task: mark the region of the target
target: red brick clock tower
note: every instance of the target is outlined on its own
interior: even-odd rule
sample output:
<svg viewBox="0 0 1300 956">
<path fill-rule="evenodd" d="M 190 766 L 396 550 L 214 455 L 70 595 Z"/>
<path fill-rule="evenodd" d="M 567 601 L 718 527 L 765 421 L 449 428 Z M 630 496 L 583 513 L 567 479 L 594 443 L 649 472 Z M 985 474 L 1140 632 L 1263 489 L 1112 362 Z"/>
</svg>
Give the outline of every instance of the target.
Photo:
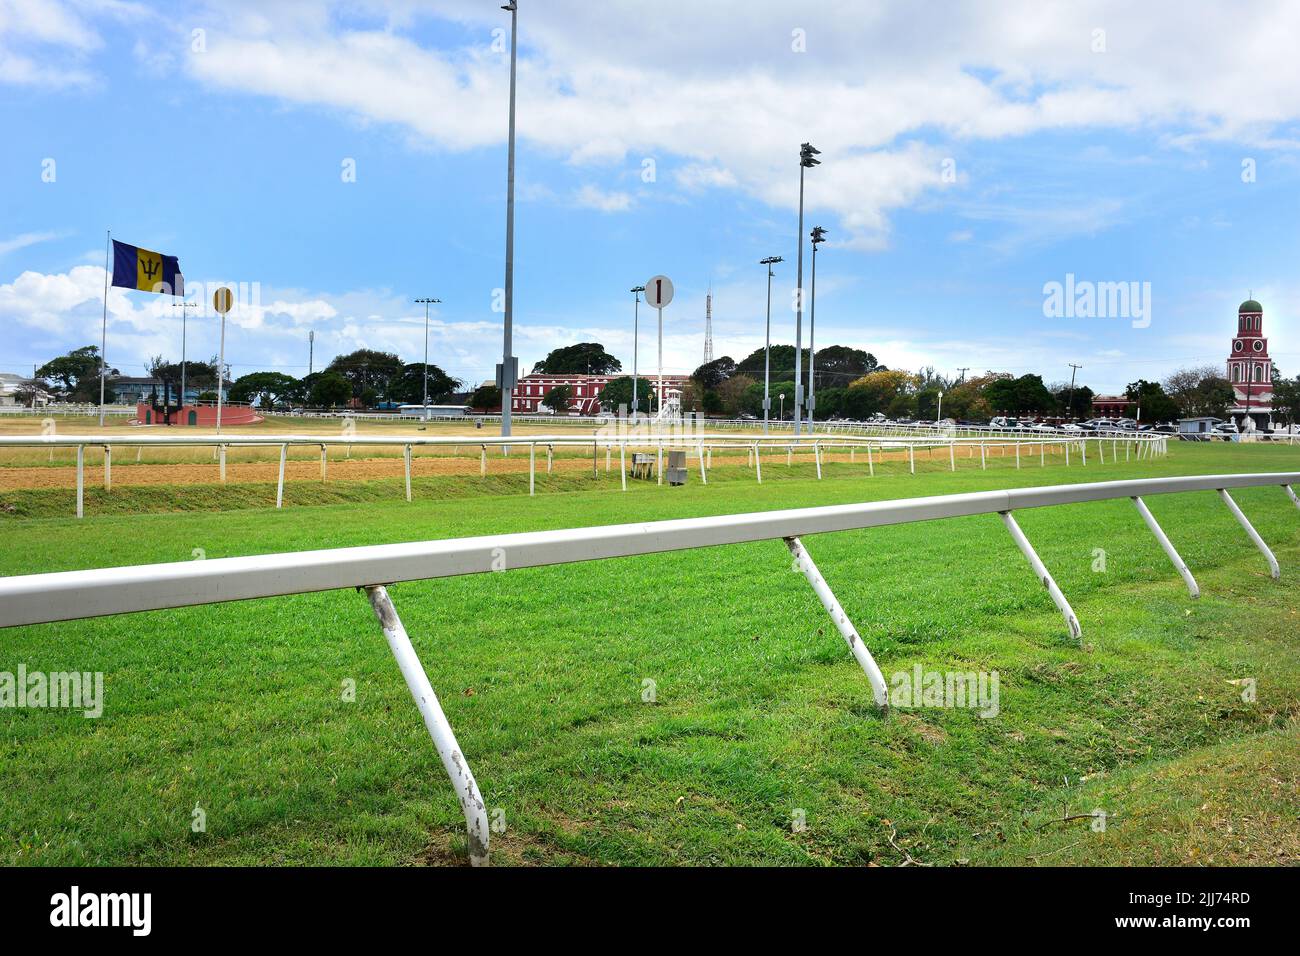
<svg viewBox="0 0 1300 956">
<path fill-rule="evenodd" d="M 1249 298 L 1239 308 L 1237 333 L 1233 339 L 1227 365 L 1227 377 L 1234 390 L 1236 401 L 1231 413 L 1239 428 L 1246 430 L 1246 417 L 1253 419 L 1256 430 L 1267 430 L 1270 426 L 1272 391 L 1272 363 L 1268 353 L 1268 340 L 1263 336 L 1262 327 L 1263 310 L 1260 303 Z"/>
</svg>

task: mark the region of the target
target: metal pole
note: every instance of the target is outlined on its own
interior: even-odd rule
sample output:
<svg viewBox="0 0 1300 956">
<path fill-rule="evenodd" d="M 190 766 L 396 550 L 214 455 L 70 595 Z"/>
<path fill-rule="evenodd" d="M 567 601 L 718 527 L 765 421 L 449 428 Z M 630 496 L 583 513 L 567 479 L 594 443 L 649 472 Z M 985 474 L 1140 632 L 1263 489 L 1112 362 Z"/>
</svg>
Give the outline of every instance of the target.
<svg viewBox="0 0 1300 956">
<path fill-rule="evenodd" d="M 501 436 L 511 436 L 511 410 L 513 387 L 512 338 L 513 301 L 514 233 L 515 166 L 516 132 L 517 0 L 510 0 L 504 6 L 511 14 L 511 46 L 508 145 L 508 175 L 507 198 L 505 296 L 502 379 L 502 409 Z"/>
<path fill-rule="evenodd" d="M 663 369 L 663 322 L 662 317 L 663 309 L 661 305 L 657 308 L 658 316 L 658 383 L 657 406 L 657 417 L 662 419 L 664 396 Z"/>
<path fill-rule="evenodd" d="M 770 411 L 770 330 L 771 308 L 771 286 L 774 273 L 772 269 L 772 264 L 769 260 L 767 270 L 768 275 L 767 286 L 766 327 L 765 336 L 765 362 L 763 412 L 764 416 L 764 436 L 768 434 Z"/>
<path fill-rule="evenodd" d="M 761 484 L 762 480 L 761 471 L 761 464 L 759 456 L 759 447 L 757 443 L 754 444 L 754 458 L 757 482 Z"/>
<path fill-rule="evenodd" d="M 286 459 L 287 455 L 287 444 L 281 444 L 276 505 L 277 509 L 282 508 L 283 504 Z"/>
<path fill-rule="evenodd" d="M 423 385 L 422 416 L 427 419 L 428 393 L 428 337 L 429 309 L 430 303 L 426 300 L 425 304 L 426 308 L 426 313 L 424 329 L 424 354 Z"/>
<path fill-rule="evenodd" d="M 1054 602 L 1064 617 L 1072 637 L 1081 640 L 1081 627 L 1070 605 L 1015 520 L 1010 511 L 999 513 L 1007 529 L 1029 563 L 1038 579 L 1048 591 Z"/>
<path fill-rule="evenodd" d="M 1223 501 L 1266 559 L 1270 568 L 1271 577 L 1275 580 L 1280 579 L 1280 571 L 1278 563 L 1273 553 L 1225 489 L 1219 489 L 1219 493 Z"/>
<path fill-rule="evenodd" d="M 76 485 L 76 517 L 79 519 L 83 518 L 84 512 L 84 446 L 78 444 L 76 460 L 77 462 Z"/>
<path fill-rule="evenodd" d="M 187 316 L 188 304 L 183 298 L 182 303 L 182 339 L 181 388 L 180 403 L 183 407 L 186 402 L 186 360 Z"/>
<path fill-rule="evenodd" d="M 1133 496 L 1132 501 L 1149 529 L 1154 535 L 1184 581 L 1192 598 L 1200 598 L 1199 588 L 1190 571 L 1143 501 L 1140 496 Z"/>
<path fill-rule="evenodd" d="M 106 347 L 107 296 L 109 290 L 110 268 L 111 230 L 107 230 L 106 235 L 105 279 L 101 335 L 100 366 L 100 378 L 99 425 L 102 429 L 105 424 L 105 411 Z M 79 509 L 78 517 L 82 516 Z"/>
<path fill-rule="evenodd" d="M 809 582 L 824 608 L 833 620 L 853 655 L 867 676 L 876 704 L 883 709 L 888 709 L 888 694 L 886 682 L 879 668 L 848 617 L 797 536 L 784 539 L 800 570 Z"/>
<path fill-rule="evenodd" d="M 810 433 L 813 429 L 815 421 L 815 300 L 816 278 L 816 261 L 819 242 L 815 240 L 811 244 L 812 248 L 811 263 L 810 316 L 810 353 L 808 383 L 808 419 Z"/>
<path fill-rule="evenodd" d="M 530 496 L 535 495 L 535 442 L 529 444 L 529 492 Z"/>
<path fill-rule="evenodd" d="M 473 866 L 486 866 L 488 862 L 489 831 L 487 814 L 479 789 L 437 697 L 418 658 L 407 633 L 384 586 L 366 587 L 368 598 L 409 690 L 415 700 L 444 767 L 457 793 L 466 822 L 470 861 Z"/>
<path fill-rule="evenodd" d="M 412 458 L 412 448 L 409 444 L 404 447 L 405 496 L 409 503 L 412 499 L 412 485 L 411 480 Z"/>
<path fill-rule="evenodd" d="M 104 457 L 104 485 L 105 491 L 110 491 L 112 487 L 112 459 L 111 446 L 103 445 Z"/>
<path fill-rule="evenodd" d="M 634 295 L 634 352 L 632 398 L 632 414 L 634 421 L 639 410 L 638 389 L 637 381 L 638 371 L 639 336 L 639 292 L 645 289 L 642 285 L 632 288 Z"/>
<path fill-rule="evenodd" d="M 217 385 L 218 404 L 217 409 L 217 433 L 221 434 L 224 390 L 224 378 L 225 372 L 224 351 L 226 312 L 221 312 L 220 349 L 217 376 L 218 380 Z"/>
<path fill-rule="evenodd" d="M 794 436 L 800 436 L 803 400 L 801 341 L 801 332 L 803 305 L 802 269 L 803 265 L 803 220 L 805 168 L 801 161 L 800 169 L 799 207 L 797 241 L 798 241 L 796 303 L 797 310 L 796 325 L 795 363 Z"/>
<path fill-rule="evenodd" d="M 624 440 L 620 445 L 620 461 L 621 483 L 621 490 L 625 492 L 627 488 L 626 449 L 626 441 Z"/>
</svg>

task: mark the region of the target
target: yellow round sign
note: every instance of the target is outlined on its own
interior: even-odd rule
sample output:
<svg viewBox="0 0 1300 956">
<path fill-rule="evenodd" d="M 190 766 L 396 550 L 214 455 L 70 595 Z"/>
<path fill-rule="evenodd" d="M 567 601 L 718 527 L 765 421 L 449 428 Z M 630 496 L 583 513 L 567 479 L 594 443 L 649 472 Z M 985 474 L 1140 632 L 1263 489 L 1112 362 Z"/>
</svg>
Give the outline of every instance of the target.
<svg viewBox="0 0 1300 956">
<path fill-rule="evenodd" d="M 213 304 L 215 311 L 223 315 L 229 312 L 233 304 L 233 295 L 231 290 L 227 287 L 222 287 L 215 291 L 213 297 Z"/>
</svg>

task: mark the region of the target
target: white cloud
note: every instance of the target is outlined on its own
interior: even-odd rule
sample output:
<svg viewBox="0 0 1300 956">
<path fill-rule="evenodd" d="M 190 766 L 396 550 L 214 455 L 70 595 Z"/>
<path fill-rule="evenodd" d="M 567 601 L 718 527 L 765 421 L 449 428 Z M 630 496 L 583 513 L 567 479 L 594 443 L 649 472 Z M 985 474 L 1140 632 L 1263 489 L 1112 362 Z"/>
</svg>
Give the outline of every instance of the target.
<svg viewBox="0 0 1300 956">
<path fill-rule="evenodd" d="M 4 255 L 30 246 L 60 238 L 60 234 L 52 231 L 44 232 L 31 232 L 18 235 L 6 240 L 0 240 L 0 255 Z"/>
<path fill-rule="evenodd" d="M 629 193 L 620 191 L 605 191 L 592 184 L 585 184 L 574 193 L 574 203 L 580 207 L 594 209 L 603 213 L 624 212 L 630 210 L 633 205 L 633 198 Z"/>
<path fill-rule="evenodd" d="M 1137 5 L 1110 0 L 1085 6 L 1020 0 L 995 5 L 973 1 L 945 4 L 942 15 L 918 18 L 913 4 L 899 1 L 800 9 L 794 23 L 787 4 L 769 0 L 707 4 L 662 0 L 649 17 L 640 3 L 556 0 L 521 11 L 520 134 L 526 149 L 540 149 L 579 165 L 608 165 L 671 156 L 685 160 L 675 176 L 679 188 L 736 188 L 773 206 L 790 209 L 798 199 L 792 152 L 804 138 L 823 148 L 825 164 L 807 177 L 810 209 L 839 216 L 853 246 L 878 249 L 888 239 L 890 214 L 941 188 L 939 137 L 959 154 L 965 140 L 1000 138 L 1061 129 L 1153 127 L 1175 145 L 1207 138 L 1237 138 L 1275 147 L 1290 143 L 1277 129 L 1300 115 L 1300 63 L 1291 48 L 1300 29 L 1300 6 L 1278 1 L 1200 9 L 1193 18 L 1174 0 Z M 345 27 L 328 5 L 224 4 L 210 13 L 218 23 L 207 54 L 187 58 L 189 71 L 207 85 L 339 109 L 362 121 L 392 123 L 434 146 L 458 150 L 501 144 L 504 135 L 508 56 L 492 48 L 492 30 L 509 25 L 494 3 L 444 0 L 436 15 L 458 22 L 472 39 L 459 49 L 426 49 L 409 36 L 430 14 L 414 3 L 349 5 Z M 806 31 L 807 53 L 792 52 L 789 33 L 795 25 Z M 1093 29 L 1106 30 L 1106 53 L 1092 52 Z"/>
</svg>

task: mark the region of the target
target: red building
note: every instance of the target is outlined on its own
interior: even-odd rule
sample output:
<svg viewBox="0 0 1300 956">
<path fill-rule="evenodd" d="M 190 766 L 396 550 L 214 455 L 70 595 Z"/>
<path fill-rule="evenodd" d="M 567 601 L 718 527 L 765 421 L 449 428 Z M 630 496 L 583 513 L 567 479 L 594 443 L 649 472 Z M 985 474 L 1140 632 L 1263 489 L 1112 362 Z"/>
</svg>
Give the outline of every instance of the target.
<svg viewBox="0 0 1300 956">
<path fill-rule="evenodd" d="M 600 411 L 599 396 L 604 387 L 614 379 L 624 377 L 622 373 L 609 375 L 561 374 L 533 373 L 520 378 L 512 393 L 511 403 L 512 413 L 523 414 L 538 414 L 547 411 L 542 408 L 546 395 L 555 388 L 567 385 L 571 391 L 567 410 L 554 409 L 558 413 L 575 413 L 585 415 L 595 415 Z M 680 391 L 690 377 L 681 375 L 664 375 L 664 391 Z M 654 388 L 658 386 L 654 376 L 640 376 L 644 380 L 649 380 Z M 641 411 L 648 411 L 648 396 L 644 396 Z"/>
<path fill-rule="evenodd" d="M 1270 427 L 1272 404 L 1272 364 L 1268 352 L 1268 339 L 1262 335 L 1262 304 L 1249 298 L 1239 306 L 1237 332 L 1232 341 L 1230 354 L 1227 363 L 1227 378 L 1233 388 L 1236 402 L 1230 413 L 1241 429 L 1245 430 L 1245 418 L 1252 418 L 1257 429 L 1265 430 Z"/>
<path fill-rule="evenodd" d="M 1093 397 L 1091 401 L 1092 408 L 1096 417 L 1117 419 L 1125 417 L 1125 410 L 1132 403 L 1124 396 L 1111 396 L 1099 395 Z"/>
</svg>

